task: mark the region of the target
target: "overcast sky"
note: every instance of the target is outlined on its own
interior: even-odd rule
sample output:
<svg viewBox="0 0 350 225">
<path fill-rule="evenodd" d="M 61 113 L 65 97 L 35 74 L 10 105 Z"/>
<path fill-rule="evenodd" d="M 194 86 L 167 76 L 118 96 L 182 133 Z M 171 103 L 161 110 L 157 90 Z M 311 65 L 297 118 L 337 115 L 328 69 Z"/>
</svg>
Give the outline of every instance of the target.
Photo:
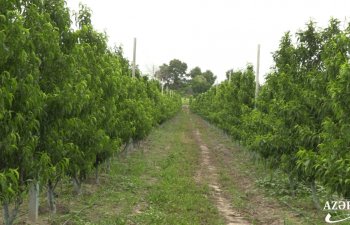
<svg viewBox="0 0 350 225">
<path fill-rule="evenodd" d="M 198 66 L 203 70 L 211 69 L 218 77 L 218 81 L 225 79 L 225 72 L 230 69 L 244 69 L 247 63 L 252 63 L 255 68 L 256 63 L 257 45 L 261 44 L 260 79 L 263 83 L 264 76 L 273 64 L 271 53 L 278 48 L 280 38 L 286 31 L 290 31 L 294 34 L 298 29 L 304 28 L 307 22 L 312 19 L 320 26 L 326 26 L 330 18 L 334 17 L 340 20 L 349 22 L 350 12 L 350 0 L 226 0 L 108 0 L 68 0 L 67 3 L 70 9 L 77 11 L 80 2 L 90 7 L 93 12 L 92 19 L 95 29 L 107 32 L 110 46 L 119 45 L 123 46 L 124 54 L 128 59 L 132 59 L 133 38 L 137 37 L 137 62 L 143 73 L 152 73 L 152 65 L 158 66 L 175 58 L 187 63 L 189 69 Z"/>
</svg>

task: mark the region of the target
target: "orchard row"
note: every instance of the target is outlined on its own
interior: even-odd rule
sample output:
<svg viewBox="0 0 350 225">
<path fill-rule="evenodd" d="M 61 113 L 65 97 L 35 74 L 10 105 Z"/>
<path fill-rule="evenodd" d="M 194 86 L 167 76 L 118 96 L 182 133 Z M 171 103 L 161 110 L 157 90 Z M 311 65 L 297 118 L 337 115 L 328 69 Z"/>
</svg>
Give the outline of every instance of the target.
<svg viewBox="0 0 350 225">
<path fill-rule="evenodd" d="M 255 92 L 254 71 L 250 65 L 245 71 L 227 72 L 231 79 L 211 88 L 208 92 L 198 96 L 192 100 L 191 109 L 204 117 L 230 134 L 248 149 L 258 154 L 271 167 L 285 172 L 289 177 L 291 188 L 295 188 L 298 181 L 308 185 L 314 193 L 315 204 L 319 207 L 317 199 L 315 183 L 321 183 L 332 193 L 336 193 L 345 198 L 350 198 L 350 48 L 350 27 L 341 30 L 339 21 L 331 19 L 327 28 L 317 28 L 314 23 L 310 22 L 305 29 L 296 33 L 296 41 L 289 32 L 284 35 L 280 42 L 279 48 L 273 55 L 275 65 L 267 76 L 265 84 L 261 86 L 256 101 Z"/>
<path fill-rule="evenodd" d="M 175 114 L 180 108 L 181 100 L 178 95 L 161 94 L 160 82 L 139 76 L 132 78 L 129 62 L 123 57 L 121 48 L 112 49 L 108 48 L 105 34 L 96 32 L 91 24 L 91 11 L 82 6 L 76 16 L 77 29 L 73 30 L 70 13 L 63 0 L 9 0 L 0 2 L 0 200 L 3 208 L 5 224 L 13 224 L 19 206 L 23 200 L 23 193 L 27 192 L 29 185 L 38 182 L 47 187 L 50 211 L 55 212 L 54 189 L 63 176 L 69 176 L 73 179 L 77 192 L 89 172 L 111 157 L 113 153 L 118 152 L 123 144 L 144 138 L 153 127 Z"/>
</svg>

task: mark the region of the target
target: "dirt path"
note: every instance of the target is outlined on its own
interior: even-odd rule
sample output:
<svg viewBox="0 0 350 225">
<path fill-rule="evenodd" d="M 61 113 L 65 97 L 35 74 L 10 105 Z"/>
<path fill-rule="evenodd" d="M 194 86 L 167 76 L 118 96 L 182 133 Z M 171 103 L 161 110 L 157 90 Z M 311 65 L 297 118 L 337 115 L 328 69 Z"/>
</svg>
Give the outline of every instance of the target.
<svg viewBox="0 0 350 225">
<path fill-rule="evenodd" d="M 203 142 L 201 138 L 199 130 L 197 129 L 194 134 L 196 141 L 200 147 L 201 151 L 201 164 L 195 178 L 198 182 L 207 183 L 211 189 L 212 195 L 214 199 L 219 212 L 225 219 L 228 225 L 244 225 L 249 224 L 240 214 L 233 209 L 230 203 L 230 200 L 224 196 L 221 189 L 218 181 L 218 177 L 217 170 L 214 164 L 211 162 L 209 149 Z"/>
<path fill-rule="evenodd" d="M 209 124 L 198 116 L 190 112 L 189 115 L 192 126 L 193 138 L 200 149 L 200 165 L 195 177 L 196 181 L 201 183 L 206 184 L 210 187 L 213 204 L 215 204 L 220 214 L 225 220 L 227 224 L 248 224 L 271 225 L 294 224 L 292 225 L 316 224 L 298 212 L 277 200 L 279 199 L 267 195 L 256 183 L 262 177 L 266 176 L 265 172 L 255 164 L 250 155 L 232 142 L 231 138 L 226 135 L 219 129 Z"/>
</svg>

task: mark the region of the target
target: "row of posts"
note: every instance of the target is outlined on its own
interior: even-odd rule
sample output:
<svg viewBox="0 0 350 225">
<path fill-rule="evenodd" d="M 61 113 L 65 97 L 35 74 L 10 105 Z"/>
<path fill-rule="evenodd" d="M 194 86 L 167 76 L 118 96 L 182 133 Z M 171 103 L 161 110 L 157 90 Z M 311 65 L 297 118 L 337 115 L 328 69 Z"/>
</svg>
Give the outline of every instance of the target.
<svg viewBox="0 0 350 225">
<path fill-rule="evenodd" d="M 170 95 L 171 97 L 174 96 L 175 92 L 172 90 L 171 90 L 167 87 L 166 86 L 165 93 Z M 161 89 L 162 87 L 161 92 L 163 96 L 164 94 L 164 85 L 165 84 L 161 83 Z"/>
</svg>

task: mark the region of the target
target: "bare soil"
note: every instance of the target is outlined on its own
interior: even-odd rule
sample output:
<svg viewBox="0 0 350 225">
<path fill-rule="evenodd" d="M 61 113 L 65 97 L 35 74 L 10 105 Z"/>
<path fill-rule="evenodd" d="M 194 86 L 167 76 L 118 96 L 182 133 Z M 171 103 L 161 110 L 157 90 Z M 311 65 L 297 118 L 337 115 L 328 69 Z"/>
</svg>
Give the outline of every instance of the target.
<svg viewBox="0 0 350 225">
<path fill-rule="evenodd" d="M 242 217 L 240 213 L 234 210 L 230 203 L 230 199 L 227 198 L 223 193 L 219 184 L 217 170 L 214 164 L 211 162 L 209 149 L 203 142 L 201 138 L 199 130 L 196 130 L 194 136 L 201 150 L 201 164 L 199 169 L 195 177 L 196 181 L 201 182 L 206 182 L 211 189 L 212 195 L 219 212 L 226 220 L 227 224 L 232 225 L 242 225 L 251 224 L 243 217 Z"/>
<path fill-rule="evenodd" d="M 255 183 L 258 178 L 256 172 L 253 167 L 246 166 L 253 164 L 251 158 L 246 155 L 240 147 L 233 147 L 233 143 L 231 139 L 225 135 L 218 129 L 210 125 L 205 121 L 199 117 L 192 114 L 195 128 L 194 135 L 202 152 L 202 161 L 200 169 L 197 174 L 195 179 L 201 182 L 207 182 L 212 189 L 215 202 L 219 211 L 225 218 L 228 224 L 259 224 L 274 225 L 293 224 L 305 224 L 299 214 L 291 210 L 274 198 L 267 197 L 265 193 L 257 187 Z M 244 207 L 240 207 L 235 204 L 235 200 L 229 192 L 228 188 L 235 188 L 241 201 L 244 202 Z M 220 179 L 220 174 L 224 174 L 229 177 L 229 181 L 223 184 Z"/>
</svg>

